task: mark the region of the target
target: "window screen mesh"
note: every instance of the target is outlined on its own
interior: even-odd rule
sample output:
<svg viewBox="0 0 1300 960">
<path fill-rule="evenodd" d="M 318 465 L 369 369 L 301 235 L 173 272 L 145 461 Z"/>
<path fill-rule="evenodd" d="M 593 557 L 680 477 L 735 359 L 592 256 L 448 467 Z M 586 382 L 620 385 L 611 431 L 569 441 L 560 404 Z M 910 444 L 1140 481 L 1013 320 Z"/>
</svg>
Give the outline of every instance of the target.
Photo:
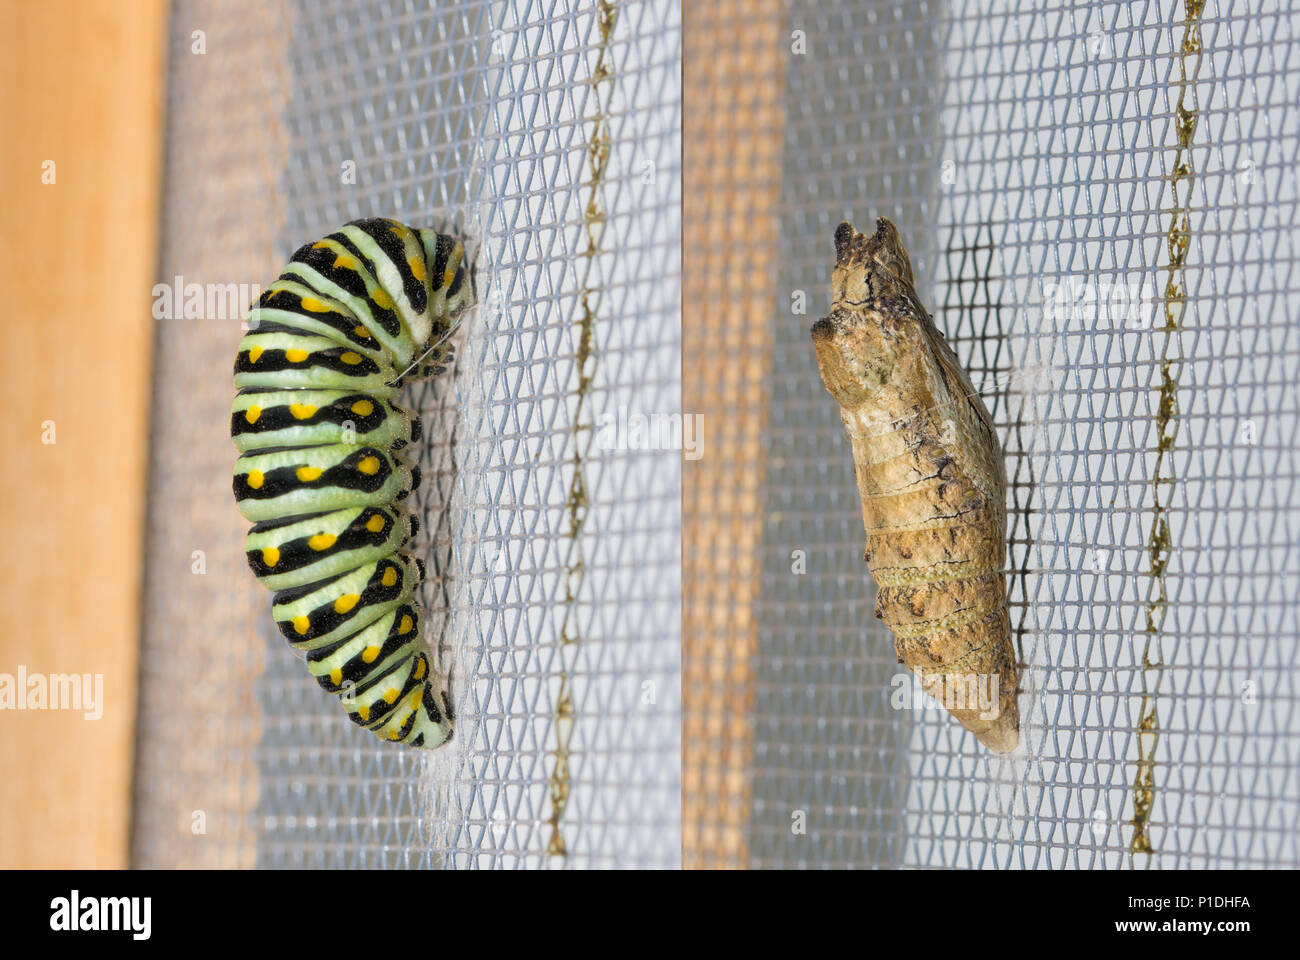
<svg viewBox="0 0 1300 960">
<path fill-rule="evenodd" d="M 686 744 L 686 862 L 730 866 L 1173 867 L 1300 866 L 1300 692 L 1297 688 L 1300 507 L 1297 473 L 1300 278 L 1296 236 L 1300 15 L 1276 3 L 1013 3 L 754 2 L 730 2 L 731 16 L 687 15 L 687 293 L 725 285 L 734 258 L 775 267 L 746 275 L 765 288 L 766 302 L 741 317 L 770 348 L 765 389 L 706 390 L 685 379 L 686 396 L 740 429 L 761 428 L 761 463 L 722 490 L 686 484 L 688 557 L 696 519 L 762 477 L 744 536 L 760 545 L 754 585 L 708 616 L 723 629 L 696 630 L 694 607 L 711 587 L 687 585 L 686 727 L 709 731 L 733 763 Z M 871 616 L 875 588 L 865 568 L 859 499 L 836 407 L 820 383 L 807 327 L 827 310 L 834 226 L 844 218 L 869 231 L 877 214 L 895 220 L 910 251 L 921 294 L 990 407 L 1007 453 L 1012 618 L 1022 665 L 1023 753 L 999 762 L 940 709 L 892 709 L 891 681 L 902 674 L 888 632 Z M 750 231 L 696 234 L 695 165 L 738 135 L 783 139 L 776 184 L 760 164 L 744 168 Z M 725 314 L 713 335 L 685 327 L 684 357 L 735 319 Z M 722 558 L 726 576 L 745 583 L 744 558 Z M 728 120 L 697 123 L 697 109 Z"/>
<path fill-rule="evenodd" d="M 134 851 L 136 865 L 364 867 L 675 866 L 680 858 L 680 452 L 626 448 L 599 429 L 620 414 L 674 412 L 680 396 L 680 23 L 676 4 L 663 0 L 623 3 L 336 3 L 316 4 L 176 4 L 173 9 L 165 219 L 160 281 L 267 284 L 295 247 L 355 217 L 383 215 L 464 234 L 475 257 L 478 304 L 460 331 L 455 370 L 406 394 L 424 421 L 421 552 L 430 571 L 422 596 L 459 717 L 454 742 L 433 754 L 395 749 L 356 729 L 314 683 L 272 627 L 266 595 L 243 564 L 244 527 L 230 499 L 229 378 L 242 315 L 159 319 Z"/>
<path fill-rule="evenodd" d="M 467 3 L 174 5 L 162 283 L 266 283 L 295 246 L 354 216 L 381 213 L 464 232 L 475 249 L 480 304 L 459 337 L 457 369 L 409 397 L 425 419 L 422 549 L 432 571 L 424 598 L 461 718 L 454 744 L 429 756 L 388 749 L 353 729 L 281 644 L 242 556 L 243 525 L 229 499 L 228 382 L 239 316 L 159 320 L 134 852 L 140 866 L 659 866 L 697 866 L 1300 867 L 1300 758 L 1297 461 L 1300 279 L 1295 275 L 1300 15 L 1270 2 L 965 5 L 725 0 L 687 10 L 686 118 L 680 113 L 676 3 Z M 864 228 L 880 213 L 899 224 L 928 305 L 989 405 L 1007 450 L 1012 616 L 1022 665 L 1023 755 L 996 762 L 938 709 L 891 709 L 891 640 L 874 619 L 848 448 L 814 365 L 806 327 L 825 310 L 833 228 L 844 217 Z M 705 415 L 705 456 L 683 480 L 676 452 L 610 449 L 596 439 L 604 414 L 675 411 L 684 386 L 687 410 Z M 679 341 L 680 133 L 687 127 L 686 247 L 689 321 Z M 679 739 L 678 650 L 685 615 L 686 741 Z M 678 755 L 688 788 L 681 822 Z"/>
</svg>

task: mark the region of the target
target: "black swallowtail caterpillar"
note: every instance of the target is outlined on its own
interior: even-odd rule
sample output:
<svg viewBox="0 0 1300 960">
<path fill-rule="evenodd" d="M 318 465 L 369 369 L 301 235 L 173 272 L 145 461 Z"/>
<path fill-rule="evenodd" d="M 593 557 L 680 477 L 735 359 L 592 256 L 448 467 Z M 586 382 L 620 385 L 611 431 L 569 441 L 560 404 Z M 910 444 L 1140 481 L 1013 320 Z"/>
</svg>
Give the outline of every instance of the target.
<svg viewBox="0 0 1300 960">
<path fill-rule="evenodd" d="M 400 504 L 420 485 L 420 469 L 398 452 L 423 434 L 419 418 L 394 402 L 404 382 L 441 373 L 452 353 L 445 340 L 470 297 L 462 244 L 444 235 L 385 219 L 364 219 L 300 248 L 253 308 L 234 365 L 235 396 L 230 431 L 240 455 L 234 468 L 233 490 L 241 514 L 254 523 L 245 540 L 248 563 L 263 585 L 275 592 L 271 610 L 281 633 L 304 658 L 321 687 L 340 696 L 351 719 L 383 739 L 431 749 L 450 738 L 453 718 L 441 684 L 421 647 L 422 608 L 415 591 L 424 574 L 423 562 L 404 549 L 418 531 L 418 518 Z"/>
</svg>

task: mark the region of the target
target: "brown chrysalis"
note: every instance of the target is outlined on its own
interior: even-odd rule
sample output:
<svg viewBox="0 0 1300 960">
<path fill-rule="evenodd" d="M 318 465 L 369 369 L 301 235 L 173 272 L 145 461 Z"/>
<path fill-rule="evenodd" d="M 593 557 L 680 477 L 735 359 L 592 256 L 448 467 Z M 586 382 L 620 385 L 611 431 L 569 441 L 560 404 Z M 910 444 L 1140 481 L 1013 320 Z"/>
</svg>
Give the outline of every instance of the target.
<svg viewBox="0 0 1300 960">
<path fill-rule="evenodd" d="M 919 676 L 921 685 L 983 743 L 1000 754 L 1018 747 L 1017 666 L 1011 636 L 1005 585 L 1005 471 L 1002 452 L 989 413 L 914 290 L 912 267 L 894 224 L 881 217 L 874 236 L 859 235 L 847 221 L 836 229 L 831 312 L 810 328 L 825 388 L 838 403 L 852 449 L 866 535 L 865 560 L 878 586 L 875 614 L 893 631 L 898 660 Z"/>
</svg>

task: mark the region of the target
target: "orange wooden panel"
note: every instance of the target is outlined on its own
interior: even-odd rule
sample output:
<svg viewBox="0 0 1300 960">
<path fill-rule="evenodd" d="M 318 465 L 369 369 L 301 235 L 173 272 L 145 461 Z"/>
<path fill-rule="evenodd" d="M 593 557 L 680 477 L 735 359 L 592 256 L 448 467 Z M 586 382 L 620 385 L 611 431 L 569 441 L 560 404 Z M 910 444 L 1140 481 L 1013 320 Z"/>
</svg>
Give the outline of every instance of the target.
<svg viewBox="0 0 1300 960">
<path fill-rule="evenodd" d="M 121 867 L 127 864 L 145 496 L 152 324 L 150 305 L 156 254 L 163 109 L 165 4 L 161 1 L 46 3 L 0 0 L 0 138 L 0 174 L 5 200 L 0 210 L 0 274 L 7 297 L 1 316 L 0 382 L 4 392 L 0 468 L 6 525 L 0 593 L 0 801 L 0 867 Z M 61 684 L 59 701 L 81 709 L 15 709 L 17 701 L 35 706 L 41 676 L 90 676 L 82 695 L 101 685 L 102 699 L 92 707 Z M 30 681 L 16 690 L 20 670 Z"/>
<path fill-rule="evenodd" d="M 766 399 L 772 352 L 771 288 L 753 279 L 773 276 L 776 266 L 788 37 L 785 33 L 785 4 L 779 0 L 722 0 L 684 7 L 683 411 L 703 414 L 707 444 L 700 459 L 683 462 L 683 867 L 693 868 L 739 867 L 748 862 L 744 832 L 750 818 L 754 690 L 753 661 L 758 635 L 754 609 L 758 599 Z"/>
</svg>

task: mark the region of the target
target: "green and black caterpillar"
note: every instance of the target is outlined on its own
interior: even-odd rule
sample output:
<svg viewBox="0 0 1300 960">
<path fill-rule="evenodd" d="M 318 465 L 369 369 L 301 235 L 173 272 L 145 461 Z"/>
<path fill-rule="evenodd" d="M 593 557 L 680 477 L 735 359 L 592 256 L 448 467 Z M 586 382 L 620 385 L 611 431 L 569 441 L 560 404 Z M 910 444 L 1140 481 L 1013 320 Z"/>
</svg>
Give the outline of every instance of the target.
<svg viewBox="0 0 1300 960">
<path fill-rule="evenodd" d="M 234 365 L 236 394 L 231 415 L 231 436 L 240 454 L 234 469 L 233 489 L 240 512 L 254 524 L 245 540 L 248 563 L 263 585 L 275 592 L 271 608 L 278 627 L 324 689 L 339 696 L 352 720 L 383 739 L 432 749 L 451 737 L 453 716 L 439 677 L 432 671 L 421 641 L 422 607 L 415 592 L 424 575 L 423 562 L 404 549 L 418 531 L 418 518 L 401 504 L 420 484 L 420 470 L 398 452 L 421 438 L 421 420 L 395 402 L 404 382 L 441 373 L 451 357 L 446 338 L 471 297 L 462 244 L 447 236 L 386 219 L 364 219 L 300 248 L 253 308 Z"/>
</svg>

